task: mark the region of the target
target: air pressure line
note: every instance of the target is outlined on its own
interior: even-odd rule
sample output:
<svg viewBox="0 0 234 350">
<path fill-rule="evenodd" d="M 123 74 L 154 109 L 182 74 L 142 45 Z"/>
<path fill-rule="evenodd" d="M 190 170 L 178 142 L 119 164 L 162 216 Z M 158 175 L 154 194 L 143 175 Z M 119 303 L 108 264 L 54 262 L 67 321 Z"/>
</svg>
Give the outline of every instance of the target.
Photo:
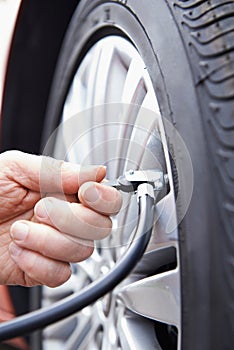
<svg viewBox="0 0 234 350">
<path fill-rule="evenodd" d="M 119 190 L 137 193 L 138 199 L 138 224 L 131 243 L 128 248 L 112 269 L 105 275 L 96 281 L 92 283 L 80 291 L 75 293 L 52 305 L 29 313 L 25 315 L 17 317 L 10 321 L 5 322 L 0 325 L 0 341 L 2 341 L 24 335 L 36 330 L 41 329 L 51 324 L 61 320 L 81 310 L 96 301 L 115 288 L 133 269 L 141 258 L 145 251 L 150 239 L 154 223 L 155 205 L 157 195 L 164 185 L 161 180 L 155 179 L 141 178 L 141 173 L 136 171 L 137 180 L 131 182 L 132 178 L 133 173 L 126 173 L 125 180 L 122 186 L 122 181 Z M 153 170 L 155 173 L 160 174 L 160 179 L 164 178 L 162 172 Z M 133 187 L 125 187 L 130 181 Z M 110 185 L 117 188 L 112 182 Z"/>
</svg>

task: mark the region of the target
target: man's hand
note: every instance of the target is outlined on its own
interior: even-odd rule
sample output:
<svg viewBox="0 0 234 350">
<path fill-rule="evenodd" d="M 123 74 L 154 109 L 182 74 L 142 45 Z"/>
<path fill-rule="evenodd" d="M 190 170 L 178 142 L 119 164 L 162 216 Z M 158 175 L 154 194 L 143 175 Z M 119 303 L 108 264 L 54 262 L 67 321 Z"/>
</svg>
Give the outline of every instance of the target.
<svg viewBox="0 0 234 350">
<path fill-rule="evenodd" d="M 117 213 L 121 206 L 121 195 L 114 189 L 100 184 L 106 173 L 105 167 L 100 166 L 84 167 L 46 157 L 31 155 L 16 151 L 10 151 L 0 154 L 0 284 L 13 284 L 31 286 L 43 284 L 54 287 L 63 283 L 70 277 L 71 271 L 69 263 L 82 261 L 90 256 L 93 251 L 93 241 L 106 237 L 110 232 L 112 224 L 109 215 Z"/>
</svg>

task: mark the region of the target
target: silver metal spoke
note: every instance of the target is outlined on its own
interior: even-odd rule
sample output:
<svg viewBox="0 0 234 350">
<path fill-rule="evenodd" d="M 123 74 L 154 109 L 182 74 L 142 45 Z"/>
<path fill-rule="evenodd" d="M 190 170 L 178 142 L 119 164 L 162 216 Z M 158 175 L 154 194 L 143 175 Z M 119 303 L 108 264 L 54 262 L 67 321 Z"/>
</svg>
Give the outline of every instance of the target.
<svg viewBox="0 0 234 350">
<path fill-rule="evenodd" d="M 127 70 L 123 89 L 122 94 L 121 104 L 123 108 L 121 121 L 123 125 L 119 127 L 118 139 L 122 141 L 122 142 L 118 144 L 118 147 L 115 152 L 121 156 L 119 161 L 117 165 L 120 173 L 123 173 L 124 169 L 127 165 L 131 168 L 135 168 L 136 166 L 127 155 L 129 145 L 129 141 L 131 137 L 133 129 L 134 124 L 138 114 L 139 109 L 144 99 L 147 92 L 145 84 L 143 77 L 144 67 L 143 62 L 139 59 L 139 55 L 132 48 L 127 42 L 126 46 L 126 50 L 131 51 L 131 56 L 132 58 L 129 62 L 128 70 Z M 128 163 L 132 163 L 126 165 L 126 160 L 128 160 L 127 164 Z"/>
<path fill-rule="evenodd" d="M 136 51 L 134 50 L 132 54 L 134 56 L 133 57 L 129 66 L 128 69 L 122 94 L 122 101 L 120 101 L 124 104 L 129 104 L 127 105 L 134 104 L 141 105 L 145 95 L 147 91 L 146 90 L 145 82 L 143 77 L 144 69 L 145 68 L 143 63 Z"/>
<path fill-rule="evenodd" d="M 95 323 L 94 320 L 93 315 L 93 311 L 92 307 L 90 307 L 85 310 L 79 315 L 78 320 L 77 326 L 74 330 L 71 335 L 68 339 L 66 343 L 66 348 L 69 349 L 79 348 L 79 350 L 83 350 L 87 349 L 88 346 L 91 345 L 92 339 L 98 329 L 99 325 L 99 321 L 98 319 Z"/>
<path fill-rule="evenodd" d="M 110 73 L 113 68 L 115 56 L 115 49 L 113 45 L 106 46 L 102 46 L 100 41 L 99 46 L 101 52 L 97 56 L 97 61 L 93 63 L 96 68 L 95 76 L 95 80 L 92 87 L 93 95 L 93 100 L 91 106 L 102 105 L 102 106 L 106 103 L 108 91 L 107 86 L 108 86 L 109 76 Z M 89 125 L 94 127 L 90 131 L 91 137 L 91 145 L 92 163 L 94 164 L 96 159 L 100 159 L 100 152 L 104 158 L 102 159 L 107 159 L 107 148 L 105 144 L 103 144 L 103 140 L 105 140 L 105 129 L 103 126 L 105 121 L 108 117 L 106 114 L 105 108 L 97 108 L 89 112 L 92 113 L 92 123 Z M 99 125 L 96 125 L 98 121 Z"/>
<path fill-rule="evenodd" d="M 126 307 L 135 313 L 145 317 L 165 323 L 177 326 L 180 326 L 180 294 L 178 293 L 180 284 L 178 269 L 176 269 L 171 271 L 143 279 L 124 287 L 118 291 L 118 296 L 123 302 Z"/>
<path fill-rule="evenodd" d="M 142 168 L 141 163 L 143 156 L 149 158 L 148 152 L 150 152 L 151 158 L 153 158 L 153 154 L 147 148 L 147 143 L 155 126 L 155 120 L 156 116 L 153 112 L 149 112 L 145 107 L 148 103 L 148 100 L 151 99 L 150 95 L 148 92 L 144 97 L 144 98 L 135 118 L 134 124 L 132 124 L 132 129 L 131 134 L 128 139 L 128 147 L 125 158 L 126 159 L 125 163 L 124 172 L 131 168 L 135 169 L 139 167 Z M 155 159 L 151 159 L 151 166 L 155 163 Z"/>
<path fill-rule="evenodd" d="M 118 322 L 119 339 L 120 339 L 121 348 L 125 350 L 140 350 L 144 349 L 151 350 L 162 350 L 159 344 L 155 335 L 154 323 L 149 320 L 142 318 L 138 317 L 135 315 L 128 313 L 124 312 L 120 314 Z"/>
</svg>

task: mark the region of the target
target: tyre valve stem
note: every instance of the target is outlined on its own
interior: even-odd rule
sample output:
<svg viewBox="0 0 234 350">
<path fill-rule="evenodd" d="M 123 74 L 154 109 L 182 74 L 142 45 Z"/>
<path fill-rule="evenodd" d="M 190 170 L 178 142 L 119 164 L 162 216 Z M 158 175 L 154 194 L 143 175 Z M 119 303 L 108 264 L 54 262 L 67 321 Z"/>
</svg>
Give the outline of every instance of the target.
<svg viewBox="0 0 234 350">
<path fill-rule="evenodd" d="M 113 187 L 120 191 L 130 193 L 137 193 L 138 185 L 146 183 L 151 184 L 153 187 L 155 192 L 159 192 L 165 189 L 168 184 L 168 175 L 163 173 L 161 170 L 156 169 L 148 170 L 130 170 L 126 172 L 116 180 L 108 181 L 103 183 L 104 185 Z"/>
</svg>

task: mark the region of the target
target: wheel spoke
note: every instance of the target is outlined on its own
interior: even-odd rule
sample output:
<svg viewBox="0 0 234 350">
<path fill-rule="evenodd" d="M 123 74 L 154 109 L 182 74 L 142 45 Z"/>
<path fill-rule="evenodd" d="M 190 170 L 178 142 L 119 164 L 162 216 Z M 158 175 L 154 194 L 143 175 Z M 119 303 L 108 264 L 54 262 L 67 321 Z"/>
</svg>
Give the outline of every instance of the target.
<svg viewBox="0 0 234 350">
<path fill-rule="evenodd" d="M 147 93 L 145 96 L 139 109 L 137 109 L 135 119 L 132 123 L 132 127 L 131 134 L 129 134 L 127 138 L 128 142 L 128 147 L 126 151 L 125 161 L 125 165 L 124 172 L 132 168 L 134 169 L 140 165 L 141 165 L 141 161 L 143 157 L 147 158 L 149 157 L 148 152 L 146 148 L 147 143 L 150 138 L 153 131 L 155 127 L 155 114 L 144 107 L 147 106 L 151 95 Z M 151 158 L 151 166 L 155 163 L 155 159 L 153 162 Z M 150 153 L 152 159 L 152 155 L 151 151 Z"/>
<path fill-rule="evenodd" d="M 99 326 L 99 321 L 94 322 L 93 313 L 92 307 L 90 307 L 79 314 L 77 326 L 74 330 L 71 335 L 68 339 L 66 343 L 66 349 L 68 350 L 76 348 L 79 348 L 79 350 L 83 350 L 87 349 L 90 344 L 90 342 L 92 342 L 93 337 Z"/>
<path fill-rule="evenodd" d="M 132 58 L 130 65 L 128 68 L 127 76 L 126 77 L 122 95 L 122 103 L 130 105 L 130 104 L 141 105 L 143 100 L 146 93 L 146 88 L 145 83 L 143 77 L 144 67 L 143 63 L 139 58 L 138 56 L 134 55 L 135 57 Z"/>
<path fill-rule="evenodd" d="M 107 112 L 104 106 L 106 102 L 108 93 L 108 88 L 109 75 L 113 68 L 114 60 L 114 55 L 115 51 L 113 45 L 101 47 L 101 41 L 99 44 L 100 50 L 96 64 L 95 81 L 90 81 L 95 85 L 92 87 L 93 95 L 93 102 L 90 106 L 96 106 L 100 105 L 104 107 L 100 108 L 94 108 L 89 112 L 92 113 L 92 121 L 90 135 L 91 133 L 91 144 L 92 164 L 94 164 L 97 159 L 100 160 L 100 154 L 103 160 L 109 159 L 107 157 L 108 146 L 107 148 L 103 140 L 109 141 L 105 139 L 106 130 L 104 126 L 107 118 Z M 92 76 L 93 72 L 88 73 Z"/>
<path fill-rule="evenodd" d="M 179 290 L 179 274 L 178 269 L 170 271 L 140 280 L 124 287 L 118 291 L 118 296 L 123 302 L 125 306 L 133 312 L 145 317 L 165 323 L 174 325 L 180 328 L 180 296 L 178 292 Z"/>
<path fill-rule="evenodd" d="M 151 350 L 161 350 L 160 346 L 155 335 L 154 323 L 150 321 L 129 313 L 124 314 L 120 314 L 118 325 L 119 336 L 120 340 L 121 348 L 127 350 L 140 350 L 144 349 Z"/>
</svg>

